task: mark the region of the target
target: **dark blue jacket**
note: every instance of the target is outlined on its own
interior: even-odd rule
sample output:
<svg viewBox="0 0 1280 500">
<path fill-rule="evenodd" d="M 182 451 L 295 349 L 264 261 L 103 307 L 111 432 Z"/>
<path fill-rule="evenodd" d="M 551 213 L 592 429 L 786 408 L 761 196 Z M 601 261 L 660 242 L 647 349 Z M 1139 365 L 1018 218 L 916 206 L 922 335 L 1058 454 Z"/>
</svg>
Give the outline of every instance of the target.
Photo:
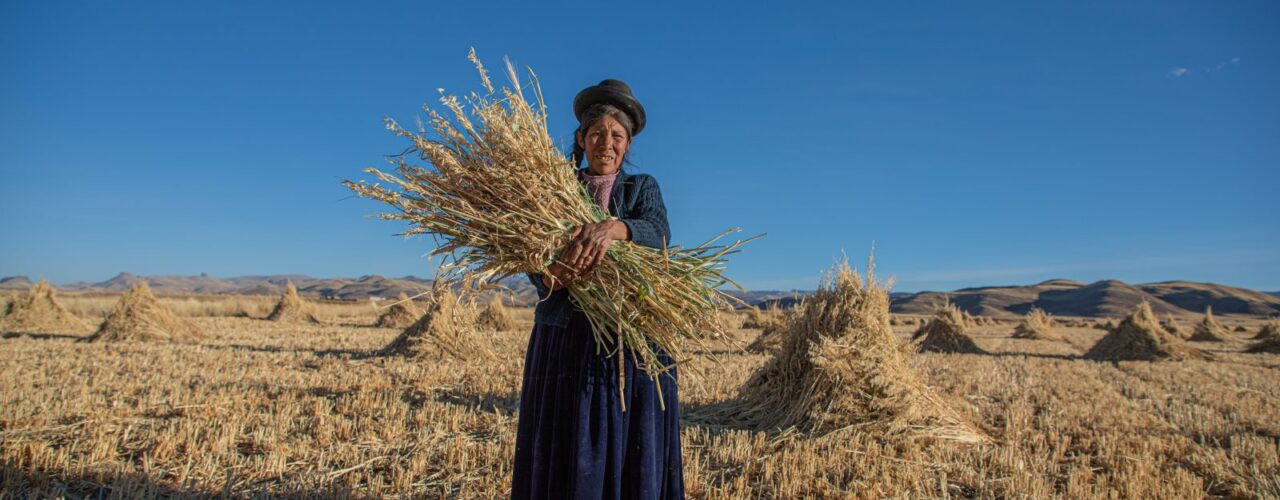
<svg viewBox="0 0 1280 500">
<path fill-rule="evenodd" d="M 636 244 L 660 249 L 670 242 L 670 232 L 665 207 L 657 181 L 651 176 L 646 174 L 631 175 L 620 169 L 612 189 L 609 206 L 610 215 L 616 217 L 628 227 L 631 240 Z M 563 327 L 568 325 L 570 316 L 576 307 L 571 301 L 567 289 L 561 289 L 548 294 L 548 288 L 542 283 L 542 274 L 528 274 L 529 279 L 537 289 L 539 301 L 535 310 L 535 323 Z"/>
</svg>

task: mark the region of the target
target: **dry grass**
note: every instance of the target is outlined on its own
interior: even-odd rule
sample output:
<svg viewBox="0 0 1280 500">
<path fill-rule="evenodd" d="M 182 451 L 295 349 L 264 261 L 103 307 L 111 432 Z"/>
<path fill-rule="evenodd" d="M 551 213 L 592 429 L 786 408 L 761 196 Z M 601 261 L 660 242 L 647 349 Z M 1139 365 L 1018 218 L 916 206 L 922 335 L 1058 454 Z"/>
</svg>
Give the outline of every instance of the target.
<svg viewBox="0 0 1280 500">
<path fill-rule="evenodd" d="M 485 346 L 476 328 L 476 313 L 469 305 L 458 298 L 446 282 L 438 279 L 432 291 L 430 305 L 417 321 L 405 329 L 389 344 L 379 351 L 380 355 L 430 359 L 434 360 L 453 359 L 483 362 L 492 358 L 492 351 Z"/>
<path fill-rule="evenodd" d="M 481 498 L 508 497 L 519 386 L 531 310 L 514 310 L 520 331 L 478 334 L 496 354 L 490 363 L 369 356 L 401 333 L 397 329 L 372 327 L 379 313 L 366 303 L 322 305 L 327 324 L 286 324 L 225 315 L 190 315 L 207 336 L 192 344 L 126 342 L 94 345 L 62 337 L 0 338 L 0 424 L 0 490 L 13 497 L 102 497 L 229 496 Z M 1104 334 L 1091 328 L 1060 327 L 1065 343 L 1012 338 L 1012 325 L 974 327 L 969 334 L 997 356 L 927 353 L 912 356 L 908 366 L 960 416 L 998 437 L 998 446 L 971 446 L 943 441 L 888 440 L 869 432 L 846 433 L 841 439 L 814 439 L 685 421 L 683 439 L 686 484 L 689 498 L 977 497 L 982 498 L 1272 498 L 1280 495 L 1280 422 L 1280 354 L 1240 354 L 1234 344 L 1204 343 L 1216 353 L 1213 361 L 1099 363 L 1075 358 Z M 691 412 L 735 400 L 746 382 L 770 357 L 727 349 L 720 365 L 702 364 L 703 378 L 681 372 L 681 406 Z M 217 311 L 232 311 L 245 297 L 201 298 Z M 64 297 L 67 307 L 95 307 L 100 297 Z M 187 298 L 159 298 L 181 314 Z M 749 342 L 757 330 L 731 331 L 737 342 Z M 899 344 L 908 342 L 910 326 L 893 332 Z"/>
<path fill-rule="evenodd" d="M 481 330 L 496 331 L 508 331 L 516 328 L 516 323 L 507 309 L 499 296 L 493 296 L 488 303 L 477 315 L 476 324 Z"/>
<path fill-rule="evenodd" d="M 953 304 L 948 303 L 938 310 L 930 320 L 922 326 L 912 335 L 913 339 L 920 339 L 917 349 L 921 352 L 962 353 L 983 354 L 987 352 L 979 347 L 966 332 L 971 323 L 970 316 L 962 312 Z"/>
<path fill-rule="evenodd" d="M 1142 302 L 1135 310 L 1088 351 L 1084 358 L 1096 360 L 1171 360 L 1206 359 L 1212 357 L 1207 354 L 1165 331 L 1156 318 L 1148 302 Z"/>
<path fill-rule="evenodd" d="M 192 342 L 204 336 L 203 332 L 192 322 L 176 315 L 163 306 L 152 293 L 146 281 L 136 281 L 120 300 L 97 330 L 87 340 L 94 342 L 150 341 L 177 342 Z"/>
<path fill-rule="evenodd" d="M 1188 340 L 1191 333 L 1183 329 L 1175 317 L 1171 314 L 1167 314 L 1165 321 L 1160 324 L 1170 334 L 1181 339 Z"/>
<path fill-rule="evenodd" d="M 1189 340 L 1197 341 L 1220 342 L 1233 342 L 1235 340 L 1230 333 L 1213 315 L 1211 306 L 1206 308 L 1203 318 L 1194 328 Z"/>
<path fill-rule="evenodd" d="M 1248 352 L 1261 353 L 1273 353 L 1280 354 L 1280 320 L 1269 320 L 1260 328 L 1258 334 L 1252 339 L 1257 342 L 1249 347 Z"/>
<path fill-rule="evenodd" d="M 271 321 L 290 322 L 303 322 L 318 323 L 319 321 L 312 312 L 310 304 L 300 297 L 295 285 L 290 281 L 286 284 L 286 290 L 273 310 L 266 318 Z"/>
<path fill-rule="evenodd" d="M 389 306 L 378 318 L 374 326 L 380 327 L 403 328 L 410 326 L 420 318 L 422 313 L 408 296 L 402 292 L 399 296 L 396 302 Z"/>
<path fill-rule="evenodd" d="M 944 400 L 927 388 L 909 365 L 910 351 L 894 338 L 890 322 L 888 290 L 876 282 L 870 269 L 865 280 L 845 263 L 833 269 L 815 295 L 810 297 L 786 326 L 781 350 L 749 378 L 737 399 L 707 413 L 707 422 L 725 421 L 758 429 L 779 432 L 795 430 L 814 436 L 850 432 L 914 438 L 924 437 L 973 443 L 986 442 L 990 439 L 954 412 Z"/>
<path fill-rule="evenodd" d="M 1061 336 L 1054 332 L 1055 322 L 1051 315 L 1038 308 L 1033 307 L 1017 326 L 1014 331 L 1013 337 L 1018 338 L 1031 338 L 1043 340 L 1062 340 Z"/>
<path fill-rule="evenodd" d="M 0 319 L 0 332 L 11 333 L 83 333 L 92 330 L 91 326 L 64 308 L 58 299 L 55 290 L 47 281 L 42 279 L 33 286 L 25 293 L 15 298 L 2 309 L 3 315 Z"/>
</svg>

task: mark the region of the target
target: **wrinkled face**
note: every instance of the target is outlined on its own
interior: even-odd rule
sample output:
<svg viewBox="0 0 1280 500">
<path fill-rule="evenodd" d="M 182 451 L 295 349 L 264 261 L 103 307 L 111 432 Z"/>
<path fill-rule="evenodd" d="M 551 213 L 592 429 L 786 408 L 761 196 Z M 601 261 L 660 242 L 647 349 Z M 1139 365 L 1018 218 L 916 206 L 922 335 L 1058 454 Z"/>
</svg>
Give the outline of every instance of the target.
<svg viewBox="0 0 1280 500">
<path fill-rule="evenodd" d="M 592 175 L 608 175 L 617 172 L 630 145 L 630 136 L 624 126 L 613 117 L 607 115 L 598 120 L 587 129 L 578 133 L 577 139 L 584 149 L 589 171 Z"/>
</svg>

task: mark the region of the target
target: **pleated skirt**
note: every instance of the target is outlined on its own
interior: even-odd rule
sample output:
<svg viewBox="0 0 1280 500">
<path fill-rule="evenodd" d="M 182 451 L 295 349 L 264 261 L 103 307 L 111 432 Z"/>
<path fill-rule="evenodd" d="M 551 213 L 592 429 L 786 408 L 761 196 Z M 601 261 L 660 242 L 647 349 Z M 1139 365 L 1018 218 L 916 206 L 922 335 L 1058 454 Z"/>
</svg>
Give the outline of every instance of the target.
<svg viewBox="0 0 1280 500">
<path fill-rule="evenodd" d="M 524 369 L 512 481 L 512 498 L 637 499 L 680 499 L 684 497 L 677 384 L 675 369 L 662 376 L 658 385 L 637 367 L 629 354 L 625 356 L 625 413 L 620 405 L 617 357 L 598 354 L 590 323 L 580 311 L 575 311 L 566 327 L 535 325 L 531 336 Z M 659 404 L 659 389 L 666 407 L 664 411 Z M 663 354 L 663 363 L 671 363 Z"/>
</svg>

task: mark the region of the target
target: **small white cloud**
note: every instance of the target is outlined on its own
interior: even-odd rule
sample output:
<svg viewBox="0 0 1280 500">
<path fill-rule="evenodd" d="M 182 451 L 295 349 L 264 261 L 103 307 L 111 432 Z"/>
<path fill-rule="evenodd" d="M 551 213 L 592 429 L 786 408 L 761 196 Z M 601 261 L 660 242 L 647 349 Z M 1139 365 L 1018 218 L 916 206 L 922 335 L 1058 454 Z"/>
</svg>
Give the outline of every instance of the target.
<svg viewBox="0 0 1280 500">
<path fill-rule="evenodd" d="M 1192 72 L 1187 68 L 1179 67 L 1175 67 L 1168 72 L 1168 76 L 1177 77 L 1182 77 L 1187 75 Z"/>
<path fill-rule="evenodd" d="M 1237 64 L 1240 62 L 1240 58 L 1238 57 L 1234 57 L 1229 61 L 1233 64 Z"/>
</svg>

